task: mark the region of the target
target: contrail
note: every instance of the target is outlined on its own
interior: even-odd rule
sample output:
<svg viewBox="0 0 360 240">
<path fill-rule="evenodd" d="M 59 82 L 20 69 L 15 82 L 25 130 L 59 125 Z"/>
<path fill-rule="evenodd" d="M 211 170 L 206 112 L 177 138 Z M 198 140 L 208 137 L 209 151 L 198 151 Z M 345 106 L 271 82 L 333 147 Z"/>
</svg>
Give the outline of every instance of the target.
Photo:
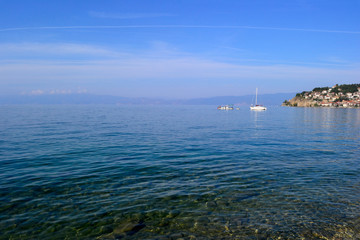
<svg viewBox="0 0 360 240">
<path fill-rule="evenodd" d="M 113 26 L 54 26 L 32 27 L 5 28 L 0 29 L 0 32 L 11 31 L 15 31 L 38 30 L 51 30 L 74 29 L 114 29 L 137 28 L 200 28 L 207 29 L 205 28 L 212 29 L 247 29 L 264 30 L 287 31 L 311 32 L 328 33 L 354 34 L 360 34 L 360 31 L 335 30 L 314 29 L 298 28 L 292 28 L 270 27 L 243 26 L 229 25 L 230 26 L 222 25 L 219 26 L 215 25 L 117 25 Z"/>
</svg>

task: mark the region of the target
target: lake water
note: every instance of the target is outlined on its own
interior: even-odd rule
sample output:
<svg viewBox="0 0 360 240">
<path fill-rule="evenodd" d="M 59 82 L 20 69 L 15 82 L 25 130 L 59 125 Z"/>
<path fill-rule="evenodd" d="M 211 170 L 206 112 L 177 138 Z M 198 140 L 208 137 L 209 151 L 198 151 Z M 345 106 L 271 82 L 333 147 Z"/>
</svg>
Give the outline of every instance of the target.
<svg viewBox="0 0 360 240">
<path fill-rule="evenodd" d="M 271 107 L 265 112 L 252 112 L 246 107 L 232 111 L 220 111 L 211 106 L 0 106 L 0 239 L 326 239 L 360 239 L 360 109 L 297 108 Z"/>
</svg>

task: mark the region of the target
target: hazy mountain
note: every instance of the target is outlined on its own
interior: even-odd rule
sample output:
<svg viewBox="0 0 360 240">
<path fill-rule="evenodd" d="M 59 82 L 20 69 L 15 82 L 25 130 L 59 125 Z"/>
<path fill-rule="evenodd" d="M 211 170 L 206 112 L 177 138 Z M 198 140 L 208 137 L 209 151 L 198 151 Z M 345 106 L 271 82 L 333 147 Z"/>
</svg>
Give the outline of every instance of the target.
<svg viewBox="0 0 360 240">
<path fill-rule="evenodd" d="M 0 104 L 150 104 L 163 104 L 165 101 L 156 99 L 136 98 L 130 98 L 115 96 L 106 95 L 84 94 L 45 94 L 41 95 L 26 95 L 8 96 L 4 96 L 0 97 Z"/>
<path fill-rule="evenodd" d="M 251 95 L 241 96 L 223 96 L 207 98 L 199 98 L 183 100 L 170 100 L 150 98 L 131 98 L 105 95 L 83 94 L 45 94 L 41 95 L 26 95 L 0 96 L 0 104 L 148 104 L 153 105 L 166 104 L 205 105 L 223 105 L 227 104 L 242 105 L 249 105 L 255 102 L 255 96 Z M 295 93 L 280 93 L 278 94 L 264 94 L 258 96 L 258 103 L 266 105 L 281 105 L 283 101 L 294 97 Z"/>
<path fill-rule="evenodd" d="M 253 95 L 247 95 L 243 96 L 223 96 L 207 98 L 200 98 L 196 99 L 184 100 L 182 102 L 183 104 L 202 105 L 223 105 L 227 104 L 242 105 L 250 105 L 255 103 L 255 96 Z M 268 105 L 281 105 L 284 100 L 287 100 L 295 96 L 295 93 L 279 93 L 277 94 L 268 94 L 258 95 L 258 102 L 259 104 Z"/>
</svg>

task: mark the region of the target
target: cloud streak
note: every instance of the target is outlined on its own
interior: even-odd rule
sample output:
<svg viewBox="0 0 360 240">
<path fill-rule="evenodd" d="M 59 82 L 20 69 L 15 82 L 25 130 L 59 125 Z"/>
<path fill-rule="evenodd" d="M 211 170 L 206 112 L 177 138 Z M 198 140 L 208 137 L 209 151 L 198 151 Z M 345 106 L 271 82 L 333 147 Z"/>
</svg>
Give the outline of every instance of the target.
<svg viewBox="0 0 360 240">
<path fill-rule="evenodd" d="M 359 63 L 352 63 L 335 66 L 320 66 L 319 62 L 312 65 L 294 62 L 280 65 L 279 62 L 262 62 L 258 60 L 233 63 L 210 59 L 172 50 L 166 44 L 160 43 L 155 44 L 155 48 L 136 52 L 124 52 L 92 45 L 74 44 L 37 44 L 25 43 L 27 44 L 0 44 L 0 95 L 11 91 L 24 92 L 28 93 L 35 89 L 40 89 L 45 93 L 55 89 L 76 89 L 80 86 L 94 93 L 108 93 L 125 96 L 164 96 L 164 94 L 192 95 L 192 97 L 198 97 L 200 92 L 204 96 L 237 94 L 246 93 L 246 86 L 258 83 L 272 91 L 285 83 L 294 87 L 301 82 L 312 86 L 316 82 L 319 86 L 328 84 L 357 82 L 360 77 Z M 297 91 L 287 87 L 284 91 Z M 42 94 L 36 91 L 31 94 Z M 17 58 L 10 58 L 15 54 Z M 70 57 L 62 57 L 63 54 Z"/>
<path fill-rule="evenodd" d="M 139 19 L 150 18 L 167 17 L 171 17 L 175 15 L 163 13 L 114 13 L 98 12 L 92 11 L 88 13 L 90 14 L 89 15 L 93 17 L 100 18 L 119 19 Z"/>
<path fill-rule="evenodd" d="M 34 57 L 35 56 L 73 56 L 85 56 L 89 57 L 93 56 L 112 57 L 117 57 L 128 56 L 129 54 L 125 52 L 114 51 L 110 49 L 104 47 L 92 45 L 84 44 L 60 43 L 16 43 L 18 44 L 10 43 L 0 43 L 0 59 L 9 56 L 26 56 L 26 55 Z"/>
<path fill-rule="evenodd" d="M 138 28 L 150 29 L 153 28 L 162 28 L 166 29 L 167 28 L 172 29 L 176 28 L 203 29 L 240 29 L 261 30 L 284 31 L 312 32 L 323 33 L 346 34 L 360 34 L 360 31 L 346 30 L 341 30 L 319 29 L 294 28 L 270 27 L 251 26 L 223 25 L 110 25 L 106 26 L 105 24 L 100 26 L 50 26 L 28 27 L 4 28 L 0 28 L 0 32 L 13 31 L 41 30 L 55 30 L 78 29 L 115 29 Z"/>
<path fill-rule="evenodd" d="M 290 65 L 242 65 L 225 63 L 194 58 L 160 59 L 147 59 L 135 57 L 121 60 L 85 61 L 75 65 L 71 62 L 59 61 L 27 61 L 9 63 L 0 65 L 0 71 L 4 79 L 19 81 L 29 81 L 29 82 L 41 80 L 52 81 L 58 81 L 76 79 L 89 80 L 114 81 L 125 81 L 158 79 L 168 81 L 186 79 L 224 79 L 236 79 L 241 80 L 258 79 L 298 81 L 312 81 L 316 79 L 344 79 L 355 80 L 360 77 L 360 70 L 356 67 L 349 69 L 339 69 L 320 67 L 314 67 Z"/>
<path fill-rule="evenodd" d="M 13 90 L 18 92 L 29 91 L 33 89 L 74 89 L 80 86 L 94 93 L 106 93 L 123 96 L 132 97 L 198 97 L 222 95 L 237 95 L 245 94 L 257 84 L 267 89 L 267 93 L 283 91 L 291 92 L 297 90 L 300 83 L 304 86 L 316 87 L 314 83 L 325 85 L 339 83 L 352 83 L 357 82 L 360 76 L 360 68 L 339 69 L 320 67 L 312 67 L 289 65 L 247 65 L 231 64 L 194 58 L 159 59 L 135 58 L 119 60 L 87 61 L 75 65 L 71 62 L 43 61 L 33 61 L 4 64 L 0 64 L 0 88 L 3 94 L 9 92 L 9 86 L 13 86 Z M 285 83 L 294 87 L 278 88 Z"/>
<path fill-rule="evenodd" d="M 75 94 L 82 94 L 87 93 L 87 89 L 78 89 L 74 91 L 75 90 L 65 89 L 53 89 L 49 90 L 37 89 L 36 90 L 32 90 L 27 92 L 25 91 L 20 94 L 23 95 L 58 95 Z"/>
</svg>

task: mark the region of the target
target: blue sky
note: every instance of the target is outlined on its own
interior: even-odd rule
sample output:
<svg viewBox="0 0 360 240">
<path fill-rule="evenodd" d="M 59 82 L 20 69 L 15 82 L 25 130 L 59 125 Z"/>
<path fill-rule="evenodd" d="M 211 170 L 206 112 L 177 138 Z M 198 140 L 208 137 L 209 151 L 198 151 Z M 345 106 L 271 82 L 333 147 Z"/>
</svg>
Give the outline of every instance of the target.
<svg viewBox="0 0 360 240">
<path fill-rule="evenodd" d="M 186 98 L 253 94 L 256 87 L 263 93 L 298 92 L 320 86 L 330 86 L 337 83 L 360 83 L 360 0 L 339 1 L 335 0 L 223 0 L 142 1 L 106 0 L 101 1 L 87 0 L 38 1 L 16 0 L 0 0 L 0 95 L 15 94 L 59 94 L 83 92 L 98 94 L 107 94 L 130 97 Z"/>
</svg>

